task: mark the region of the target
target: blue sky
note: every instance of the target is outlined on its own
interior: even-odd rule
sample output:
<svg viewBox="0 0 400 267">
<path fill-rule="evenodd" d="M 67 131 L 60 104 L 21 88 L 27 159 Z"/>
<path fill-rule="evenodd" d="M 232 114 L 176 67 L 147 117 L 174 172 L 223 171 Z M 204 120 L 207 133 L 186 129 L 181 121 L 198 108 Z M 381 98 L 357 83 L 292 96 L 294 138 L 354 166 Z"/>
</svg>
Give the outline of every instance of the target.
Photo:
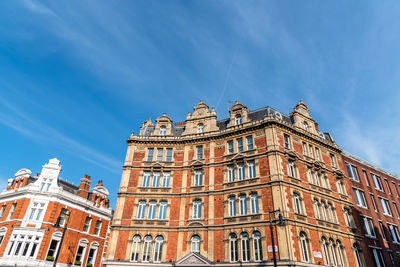
<svg viewBox="0 0 400 267">
<path fill-rule="evenodd" d="M 329 131 L 341 148 L 400 174 L 400 116 L 396 109 L 400 102 L 400 4 L 396 1 L 193 1 L 27 1 L 0 1 L 0 184 L 4 187 L 7 179 L 24 166 L 36 173 L 49 158 L 57 157 L 63 164 L 62 178 L 77 184 L 86 172 L 96 181 L 102 179 L 110 192 L 113 206 L 117 195 L 126 147 L 126 139 L 131 131 L 138 132 L 140 124 L 150 116 L 155 118 L 165 112 L 176 122 L 184 120 L 188 111 L 201 99 L 216 108 L 219 120 L 227 116 L 229 107 L 236 99 L 253 109 L 269 105 L 287 114 L 301 98 L 308 106 L 322 131 Z"/>
</svg>

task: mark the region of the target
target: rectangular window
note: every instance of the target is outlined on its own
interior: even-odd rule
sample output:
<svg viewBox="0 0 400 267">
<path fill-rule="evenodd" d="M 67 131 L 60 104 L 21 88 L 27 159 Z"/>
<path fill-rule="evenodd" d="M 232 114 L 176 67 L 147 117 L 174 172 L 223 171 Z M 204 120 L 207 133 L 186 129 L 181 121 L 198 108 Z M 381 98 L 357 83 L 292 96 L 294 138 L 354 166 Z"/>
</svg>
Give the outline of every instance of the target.
<svg viewBox="0 0 400 267">
<path fill-rule="evenodd" d="M 379 221 L 379 224 L 383 239 L 386 241 L 388 241 L 386 235 L 384 228 L 384 227 L 381 221 Z"/>
<path fill-rule="evenodd" d="M 202 205 L 200 200 L 197 200 L 193 202 L 193 219 L 200 219 L 201 217 L 201 211 Z"/>
<path fill-rule="evenodd" d="M 338 191 L 340 194 L 344 194 L 342 183 L 340 179 L 339 178 L 336 182 Z"/>
<path fill-rule="evenodd" d="M 386 215 L 391 216 L 392 214 L 390 208 L 389 203 L 386 199 L 380 198 L 379 197 L 379 201 L 382 209 L 383 214 Z"/>
<path fill-rule="evenodd" d="M 309 154 L 311 158 L 314 158 L 313 146 L 311 145 L 309 145 Z"/>
<path fill-rule="evenodd" d="M 148 148 L 148 152 L 147 161 L 152 161 L 153 159 L 154 149 L 152 148 Z"/>
<path fill-rule="evenodd" d="M 227 142 L 228 144 L 228 153 L 234 153 L 234 150 L 233 141 L 231 140 Z"/>
<path fill-rule="evenodd" d="M 0 210 L 0 217 L 1 219 L 3 215 L 6 207 L 6 205 L 3 205 Z"/>
<path fill-rule="evenodd" d="M 46 257 L 46 261 L 54 261 L 54 259 L 56 255 L 57 247 L 58 249 L 59 240 L 55 240 L 53 239 L 50 244 L 48 252 Z M 24 246 L 27 247 L 27 246 L 28 245 Z M 25 254 L 26 256 L 26 253 Z"/>
<path fill-rule="evenodd" d="M 86 217 L 85 224 L 84 222 L 83 232 L 87 233 L 89 230 L 91 222 L 92 219 L 90 217 Z"/>
<path fill-rule="evenodd" d="M 197 159 L 203 159 L 203 146 L 197 146 L 196 149 L 196 153 Z"/>
<path fill-rule="evenodd" d="M 228 168 L 228 182 L 234 182 L 235 180 L 235 176 L 234 165 L 229 165 Z"/>
<path fill-rule="evenodd" d="M 361 217 L 363 222 L 363 225 L 365 233 L 366 236 L 373 237 L 375 238 L 376 236 L 372 219 L 365 217 Z"/>
<path fill-rule="evenodd" d="M 15 210 L 17 204 L 15 203 L 13 203 L 11 207 L 10 211 L 8 215 L 7 220 L 12 219 L 13 214 Z"/>
<path fill-rule="evenodd" d="M 201 170 L 195 170 L 194 181 L 194 186 L 202 186 L 203 175 L 203 171 Z"/>
<path fill-rule="evenodd" d="M 302 143 L 303 150 L 303 154 L 306 156 L 308 156 L 307 150 L 307 146 L 306 143 Z"/>
<path fill-rule="evenodd" d="M 250 196 L 251 212 L 253 214 L 257 214 L 259 213 L 259 209 L 258 196 L 257 194 L 251 194 Z"/>
<path fill-rule="evenodd" d="M 42 213 L 43 215 L 44 205 L 46 204 L 42 203 L 34 202 L 32 205 L 29 217 L 29 220 L 34 221 L 39 221 L 41 218 Z"/>
<path fill-rule="evenodd" d="M 319 148 L 315 147 L 315 150 L 316 158 L 319 162 L 320 160 L 320 153 Z"/>
<path fill-rule="evenodd" d="M 373 194 L 370 194 L 372 205 L 373 203 L 374 211 L 378 212 L 376 211 L 378 211 L 377 208 L 374 196 Z"/>
<path fill-rule="evenodd" d="M 166 161 L 170 162 L 171 160 L 172 162 L 172 148 L 167 148 L 166 151 Z"/>
<path fill-rule="evenodd" d="M 358 172 L 357 171 L 357 167 L 346 162 L 346 168 L 350 179 L 352 179 L 358 182 L 359 182 Z"/>
<path fill-rule="evenodd" d="M 330 154 L 330 158 L 332 167 L 336 167 L 336 163 L 335 156 L 332 154 Z"/>
<path fill-rule="evenodd" d="M 396 225 L 388 224 L 389 229 L 393 242 L 398 244 L 400 243 L 400 239 L 399 235 L 398 228 Z"/>
<path fill-rule="evenodd" d="M 296 177 L 295 174 L 295 169 L 293 161 L 289 160 L 288 163 L 289 176 L 292 177 Z"/>
<path fill-rule="evenodd" d="M 235 197 L 231 196 L 233 197 L 229 197 L 229 201 L 228 199 L 229 205 L 229 216 L 236 216 L 236 201 Z"/>
<path fill-rule="evenodd" d="M 142 187 L 149 187 L 150 183 L 150 172 L 144 172 L 143 176 Z"/>
<path fill-rule="evenodd" d="M 241 195 L 239 198 L 240 215 L 247 215 L 247 204 L 246 197 L 245 195 Z"/>
<path fill-rule="evenodd" d="M 97 219 L 94 231 L 94 235 L 99 235 L 102 223 L 99 219 L 98 221 Z"/>
<path fill-rule="evenodd" d="M 290 149 L 290 137 L 288 135 L 284 134 L 284 147 L 288 149 Z"/>
<path fill-rule="evenodd" d="M 169 187 L 170 181 L 170 172 L 164 172 L 163 174 L 162 187 Z"/>
<path fill-rule="evenodd" d="M 165 220 L 166 218 L 167 202 L 163 201 L 161 203 L 160 201 L 159 212 L 158 219 L 161 220 Z"/>
<path fill-rule="evenodd" d="M 238 152 L 242 152 L 243 150 L 243 142 L 242 138 L 238 138 L 240 139 L 237 139 L 237 148 Z"/>
<path fill-rule="evenodd" d="M 246 138 L 247 146 L 247 150 L 249 150 L 253 149 L 253 137 L 251 136 L 247 136 Z"/>
<path fill-rule="evenodd" d="M 244 165 L 243 163 L 239 163 L 237 166 L 238 170 L 238 178 L 239 182 L 240 180 L 244 180 L 245 178 L 245 170 Z"/>
<path fill-rule="evenodd" d="M 158 148 L 157 151 L 157 161 L 162 161 L 163 159 L 163 148 Z"/>
<path fill-rule="evenodd" d="M 312 171 L 309 167 L 307 170 L 307 177 L 310 184 L 313 184 L 314 182 L 312 174 Z"/>
<path fill-rule="evenodd" d="M 393 187 L 397 197 L 400 197 L 396 186 L 395 182 L 392 182 Z"/>
<path fill-rule="evenodd" d="M 148 214 L 147 218 L 150 219 L 155 219 L 156 206 L 156 202 L 154 201 L 150 201 L 149 204 Z"/>
<path fill-rule="evenodd" d="M 299 195 L 295 193 L 294 195 L 293 193 L 294 209 L 295 213 L 300 214 L 302 213 L 300 198 L 300 196 Z"/>
<path fill-rule="evenodd" d="M 382 267 L 384 267 L 385 266 L 382 253 L 382 249 L 373 248 L 371 247 L 373 259 L 374 259 L 375 266 Z"/>
<path fill-rule="evenodd" d="M 361 207 L 367 208 L 367 207 L 364 194 L 363 191 L 359 190 L 360 189 L 353 188 L 353 191 L 355 199 L 357 205 Z"/>
<path fill-rule="evenodd" d="M 140 201 L 138 206 L 138 210 L 137 217 L 139 219 L 143 219 L 145 214 L 146 204 L 146 202 L 144 201 Z"/>
<path fill-rule="evenodd" d="M 78 246 L 74 263 L 74 265 L 81 266 L 82 264 L 83 256 L 85 248 L 84 246 Z"/>
<path fill-rule="evenodd" d="M 375 189 L 382 191 L 383 191 L 382 183 L 381 182 L 380 177 L 376 175 L 371 173 L 372 180 L 374 185 Z"/>
<path fill-rule="evenodd" d="M 399 218 L 400 220 L 400 214 L 399 214 L 397 206 L 395 202 L 392 202 L 394 208 L 397 218 Z"/>
<path fill-rule="evenodd" d="M 384 179 L 385 184 L 390 195 L 392 194 L 389 184 L 387 179 Z"/>
<path fill-rule="evenodd" d="M 362 170 L 362 171 L 366 185 L 369 186 L 370 186 L 369 183 L 367 173 L 365 170 Z"/>
<path fill-rule="evenodd" d="M 248 172 L 249 178 L 255 178 L 256 176 L 255 161 L 253 160 L 254 161 L 249 161 L 248 164 Z"/>
<path fill-rule="evenodd" d="M 160 179 L 160 172 L 154 172 L 153 174 L 152 187 L 159 187 Z"/>
<path fill-rule="evenodd" d="M 346 221 L 346 223 L 348 227 L 352 227 L 352 221 L 351 223 L 350 213 L 348 209 L 344 209 L 344 213 Z"/>
</svg>

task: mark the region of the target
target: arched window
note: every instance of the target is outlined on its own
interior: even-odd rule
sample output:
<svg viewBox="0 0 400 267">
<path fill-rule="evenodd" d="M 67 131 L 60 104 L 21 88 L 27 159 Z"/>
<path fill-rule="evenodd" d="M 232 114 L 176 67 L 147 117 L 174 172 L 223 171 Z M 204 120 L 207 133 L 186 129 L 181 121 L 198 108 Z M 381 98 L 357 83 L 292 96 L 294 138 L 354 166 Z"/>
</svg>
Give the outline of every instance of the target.
<svg viewBox="0 0 400 267">
<path fill-rule="evenodd" d="M 165 136 L 166 134 L 166 127 L 165 126 L 161 126 L 160 129 L 160 134 L 161 136 Z"/>
<path fill-rule="evenodd" d="M 194 201 L 193 202 L 193 219 L 201 219 L 201 211 L 202 207 L 201 200 L 196 200 Z"/>
<path fill-rule="evenodd" d="M 90 267 L 95 265 L 97 253 L 99 245 L 97 242 L 92 242 L 89 250 L 87 259 L 86 264 L 85 266 Z"/>
<path fill-rule="evenodd" d="M 355 256 L 357 261 L 357 266 L 359 267 L 363 267 L 363 265 L 361 259 L 361 254 L 359 246 L 355 243 L 354 243 L 353 247 Z"/>
<path fill-rule="evenodd" d="M 144 242 L 142 254 L 142 261 L 145 262 L 149 262 L 150 260 L 150 256 L 152 248 L 152 237 L 149 235 L 148 235 L 144 237 Z"/>
<path fill-rule="evenodd" d="M 342 249 L 341 243 L 338 239 L 336 243 L 336 247 L 337 249 L 338 255 L 340 266 L 343 266 L 344 267 L 345 265 Z"/>
<path fill-rule="evenodd" d="M 162 258 L 162 254 L 163 240 L 164 240 L 162 236 L 157 236 L 155 240 L 154 256 L 153 259 L 154 262 L 161 262 Z"/>
<path fill-rule="evenodd" d="M 244 261 L 245 262 L 250 260 L 250 244 L 249 237 L 248 233 L 244 232 L 241 235 L 241 249 L 242 261 Z"/>
<path fill-rule="evenodd" d="M 307 122 L 305 120 L 304 122 L 303 126 L 304 124 L 304 129 L 307 131 L 309 131 L 309 127 Z"/>
<path fill-rule="evenodd" d="M 139 254 L 140 250 L 140 245 L 141 239 L 139 235 L 137 235 L 133 237 L 131 252 L 131 256 L 130 260 L 135 262 L 138 261 Z"/>
<path fill-rule="evenodd" d="M 322 246 L 325 262 L 326 265 L 330 265 L 330 259 L 327 246 L 327 242 L 325 238 L 323 238 L 322 241 Z"/>
<path fill-rule="evenodd" d="M 137 218 L 139 219 L 143 219 L 145 215 L 146 201 L 139 201 L 138 209 Z"/>
<path fill-rule="evenodd" d="M 198 123 L 197 129 L 197 133 L 203 133 L 204 131 L 204 126 L 201 122 L 199 125 Z"/>
<path fill-rule="evenodd" d="M 79 265 L 80 266 L 84 264 L 83 259 L 84 261 L 87 246 L 88 244 L 88 240 L 84 239 L 83 239 L 79 241 L 78 247 L 76 251 L 74 263 L 75 265 Z"/>
<path fill-rule="evenodd" d="M 294 209 L 295 213 L 300 214 L 302 213 L 301 202 L 300 197 L 297 193 L 293 193 Z"/>
<path fill-rule="evenodd" d="M 242 118 L 240 114 L 237 114 L 235 117 L 235 125 L 239 125 L 242 124 Z"/>
<path fill-rule="evenodd" d="M 232 262 L 234 262 L 238 261 L 238 244 L 237 235 L 235 233 L 231 233 L 229 236 L 229 242 L 230 260 Z"/>
<path fill-rule="evenodd" d="M 344 191 L 341 179 L 337 179 L 336 181 L 337 189 L 340 194 L 344 194 Z"/>
<path fill-rule="evenodd" d="M 331 251 L 332 262 L 334 266 L 337 266 L 337 259 L 336 254 L 335 245 L 331 239 L 329 242 L 330 253 Z"/>
<path fill-rule="evenodd" d="M 194 235 L 193 237 L 192 235 L 191 242 L 191 252 L 195 252 L 199 253 L 200 251 L 200 237 L 198 235 Z"/>
<path fill-rule="evenodd" d="M 315 180 L 315 184 L 319 186 L 321 185 L 320 180 L 320 179 L 319 175 L 317 171 L 315 171 L 314 174 Z"/>
<path fill-rule="evenodd" d="M 304 232 L 301 232 L 300 235 L 300 241 L 302 256 L 302 260 L 305 262 L 309 262 L 310 260 L 309 254 L 308 247 L 307 237 Z"/>
<path fill-rule="evenodd" d="M 49 246 L 46 258 L 46 261 L 54 261 L 55 258 L 57 254 L 59 247 L 62 234 L 63 233 L 57 232 L 52 235 L 52 239 Z M 4 237 L 4 236 L 5 235 L 1 236 Z"/>
<path fill-rule="evenodd" d="M 253 242 L 254 260 L 256 261 L 260 261 L 263 259 L 262 252 L 261 234 L 260 232 L 256 231 L 254 232 L 253 233 Z"/>
</svg>

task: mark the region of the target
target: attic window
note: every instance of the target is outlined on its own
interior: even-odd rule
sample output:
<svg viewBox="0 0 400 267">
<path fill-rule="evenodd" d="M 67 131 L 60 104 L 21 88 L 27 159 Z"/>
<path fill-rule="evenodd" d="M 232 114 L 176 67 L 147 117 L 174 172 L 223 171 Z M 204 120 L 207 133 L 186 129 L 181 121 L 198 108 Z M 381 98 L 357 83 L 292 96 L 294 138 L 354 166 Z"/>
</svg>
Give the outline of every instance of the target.
<svg viewBox="0 0 400 267">
<path fill-rule="evenodd" d="M 304 122 L 304 129 L 307 131 L 309 131 L 309 127 L 307 122 Z"/>
<path fill-rule="evenodd" d="M 197 133 L 203 133 L 204 131 L 204 126 L 201 122 L 199 125 L 198 123 L 197 129 Z"/>
<path fill-rule="evenodd" d="M 241 115 L 237 114 L 239 115 L 236 115 L 235 120 L 235 125 L 239 125 L 242 124 L 242 119 Z"/>
<path fill-rule="evenodd" d="M 161 126 L 160 129 L 160 134 L 161 136 L 165 136 L 166 134 L 166 127 L 165 126 Z"/>
</svg>

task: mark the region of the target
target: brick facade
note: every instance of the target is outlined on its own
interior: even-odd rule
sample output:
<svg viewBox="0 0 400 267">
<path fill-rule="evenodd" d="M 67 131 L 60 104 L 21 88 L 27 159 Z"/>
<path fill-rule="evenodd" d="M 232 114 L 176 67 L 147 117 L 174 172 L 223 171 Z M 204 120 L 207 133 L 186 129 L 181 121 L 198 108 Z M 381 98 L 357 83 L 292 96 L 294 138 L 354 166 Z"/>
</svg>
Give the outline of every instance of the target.
<svg viewBox="0 0 400 267">
<path fill-rule="evenodd" d="M 61 168 L 58 159 L 51 159 L 43 168 L 41 173 L 31 177 L 31 171 L 23 169 L 17 172 L 14 179 L 10 179 L 7 187 L 0 195 L 0 266 L 52 266 L 58 253 L 57 266 L 102 266 L 101 262 L 105 248 L 105 244 L 113 211 L 109 208 L 108 191 L 100 181 L 90 193 L 90 176 L 85 175 L 79 187 L 58 178 Z M 59 227 L 54 227 L 61 214 L 64 214 L 64 220 L 59 221 Z M 90 220 L 90 224 L 85 225 L 86 220 Z"/>
<path fill-rule="evenodd" d="M 128 147 L 112 227 L 110 241 L 105 262 L 105 266 L 188 266 L 223 266 L 270 266 L 272 258 L 272 243 L 269 222 L 271 216 L 279 266 L 310 266 L 334 264 L 338 266 L 358 266 L 354 245 L 360 244 L 362 238 L 345 217 L 344 210 L 350 210 L 353 205 L 352 193 L 346 188 L 345 165 L 341 156 L 341 150 L 333 141 L 329 134 L 320 132 L 307 107 L 303 102 L 298 103 L 291 114 L 287 116 L 269 107 L 250 112 L 243 104 L 237 103 L 230 108 L 228 119 L 217 121 L 215 111 L 201 101 L 187 117 L 185 122 L 173 125 L 171 119 L 165 114 L 156 119 L 155 124 L 150 120 L 144 122 L 139 135 L 132 135 L 128 140 Z M 280 227 L 279 213 L 284 224 Z"/>
</svg>

